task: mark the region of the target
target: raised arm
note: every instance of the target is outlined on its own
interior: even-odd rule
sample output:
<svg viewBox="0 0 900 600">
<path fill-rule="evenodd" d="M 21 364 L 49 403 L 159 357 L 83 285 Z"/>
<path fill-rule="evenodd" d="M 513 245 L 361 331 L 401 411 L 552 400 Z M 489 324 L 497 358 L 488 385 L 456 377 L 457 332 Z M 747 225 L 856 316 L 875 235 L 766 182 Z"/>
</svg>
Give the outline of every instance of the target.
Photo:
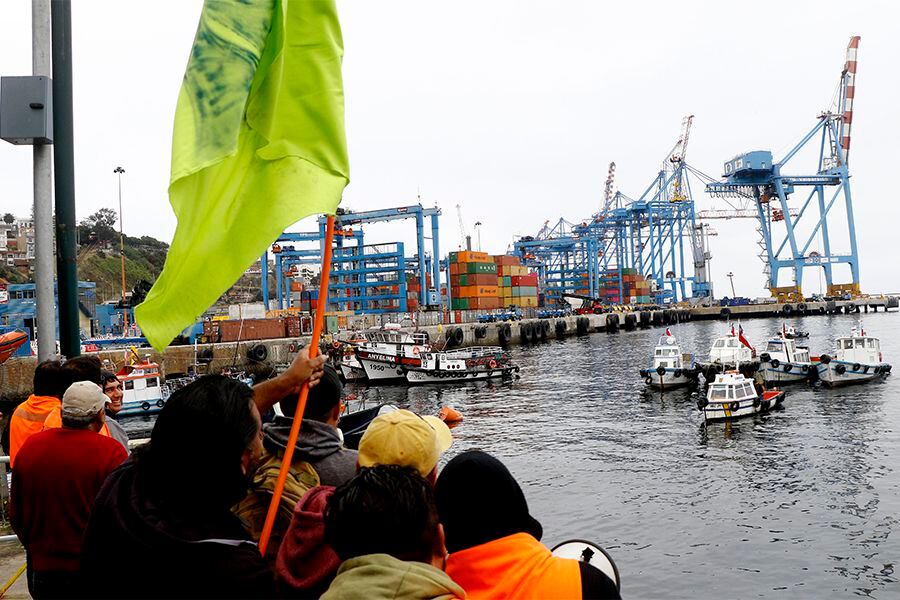
<svg viewBox="0 0 900 600">
<path fill-rule="evenodd" d="M 300 386 L 308 379 L 311 387 L 316 385 L 322 376 L 325 359 L 324 355 L 319 355 L 312 359 L 309 358 L 309 347 L 300 350 L 289 368 L 282 374 L 272 379 L 259 383 L 253 387 L 254 400 L 260 413 L 264 414 L 276 403 L 289 394 L 299 394 Z"/>
</svg>

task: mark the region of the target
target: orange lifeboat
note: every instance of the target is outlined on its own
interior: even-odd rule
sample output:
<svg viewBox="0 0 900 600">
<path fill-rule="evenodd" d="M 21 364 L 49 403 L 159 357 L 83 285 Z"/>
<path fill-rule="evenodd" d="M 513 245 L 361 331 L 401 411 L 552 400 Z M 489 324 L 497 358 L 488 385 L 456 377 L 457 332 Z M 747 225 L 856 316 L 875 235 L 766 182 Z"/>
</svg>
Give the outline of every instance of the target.
<svg viewBox="0 0 900 600">
<path fill-rule="evenodd" d="M 439 411 L 438 418 L 445 422 L 448 426 L 452 427 L 460 423 L 463 419 L 462 414 L 449 406 L 443 406 Z"/>
<path fill-rule="evenodd" d="M 18 348 L 28 341 L 28 337 L 27 333 L 20 331 L 11 331 L 11 332 L 0 334 L 0 365 L 12 356 Z"/>
</svg>

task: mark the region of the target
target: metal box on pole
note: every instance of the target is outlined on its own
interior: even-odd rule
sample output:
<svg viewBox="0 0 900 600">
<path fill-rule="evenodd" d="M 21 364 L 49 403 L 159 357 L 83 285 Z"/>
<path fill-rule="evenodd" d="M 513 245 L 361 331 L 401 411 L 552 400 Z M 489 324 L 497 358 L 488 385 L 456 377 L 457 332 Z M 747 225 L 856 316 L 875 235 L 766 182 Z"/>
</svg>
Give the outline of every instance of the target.
<svg viewBox="0 0 900 600">
<path fill-rule="evenodd" d="M 45 76 L 14 76 L 12 77 L 0 77 L 0 138 L 17 145 L 32 145 L 49 144 L 53 142 L 52 107 L 52 83 L 50 78 Z"/>
</svg>

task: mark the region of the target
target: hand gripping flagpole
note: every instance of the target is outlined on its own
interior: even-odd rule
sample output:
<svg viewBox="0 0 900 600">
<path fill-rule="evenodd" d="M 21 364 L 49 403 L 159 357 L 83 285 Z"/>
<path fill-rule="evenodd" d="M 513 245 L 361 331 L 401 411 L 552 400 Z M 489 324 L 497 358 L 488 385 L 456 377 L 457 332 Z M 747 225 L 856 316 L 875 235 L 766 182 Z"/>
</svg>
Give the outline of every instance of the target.
<svg viewBox="0 0 900 600">
<path fill-rule="evenodd" d="M 308 382 L 304 382 L 299 393 L 299 397 L 288 441 L 282 459 L 281 466 L 266 517 L 259 543 L 260 552 L 264 557 L 271 536 L 280 501 L 291 464 L 294 451 L 298 439 L 309 391 Z M 324 314 L 327 304 L 328 291 L 334 230 L 334 215 L 328 215 L 326 223 L 325 239 L 320 278 L 319 293 L 311 340 L 309 347 L 309 358 L 314 358 L 318 353 L 323 326 Z"/>
</svg>

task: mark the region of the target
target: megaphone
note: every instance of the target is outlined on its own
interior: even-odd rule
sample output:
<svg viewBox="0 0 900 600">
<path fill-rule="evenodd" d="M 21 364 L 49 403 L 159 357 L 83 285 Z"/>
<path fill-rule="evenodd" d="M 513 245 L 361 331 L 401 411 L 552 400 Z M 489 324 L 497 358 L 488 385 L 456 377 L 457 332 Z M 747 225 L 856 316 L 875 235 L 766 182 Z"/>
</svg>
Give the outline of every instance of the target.
<svg viewBox="0 0 900 600">
<path fill-rule="evenodd" d="M 618 569 L 612 558 L 604 549 L 589 541 L 576 539 L 562 542 L 551 549 L 553 556 L 573 559 L 590 564 L 600 570 L 613 581 L 617 589 L 621 589 Z"/>
</svg>

